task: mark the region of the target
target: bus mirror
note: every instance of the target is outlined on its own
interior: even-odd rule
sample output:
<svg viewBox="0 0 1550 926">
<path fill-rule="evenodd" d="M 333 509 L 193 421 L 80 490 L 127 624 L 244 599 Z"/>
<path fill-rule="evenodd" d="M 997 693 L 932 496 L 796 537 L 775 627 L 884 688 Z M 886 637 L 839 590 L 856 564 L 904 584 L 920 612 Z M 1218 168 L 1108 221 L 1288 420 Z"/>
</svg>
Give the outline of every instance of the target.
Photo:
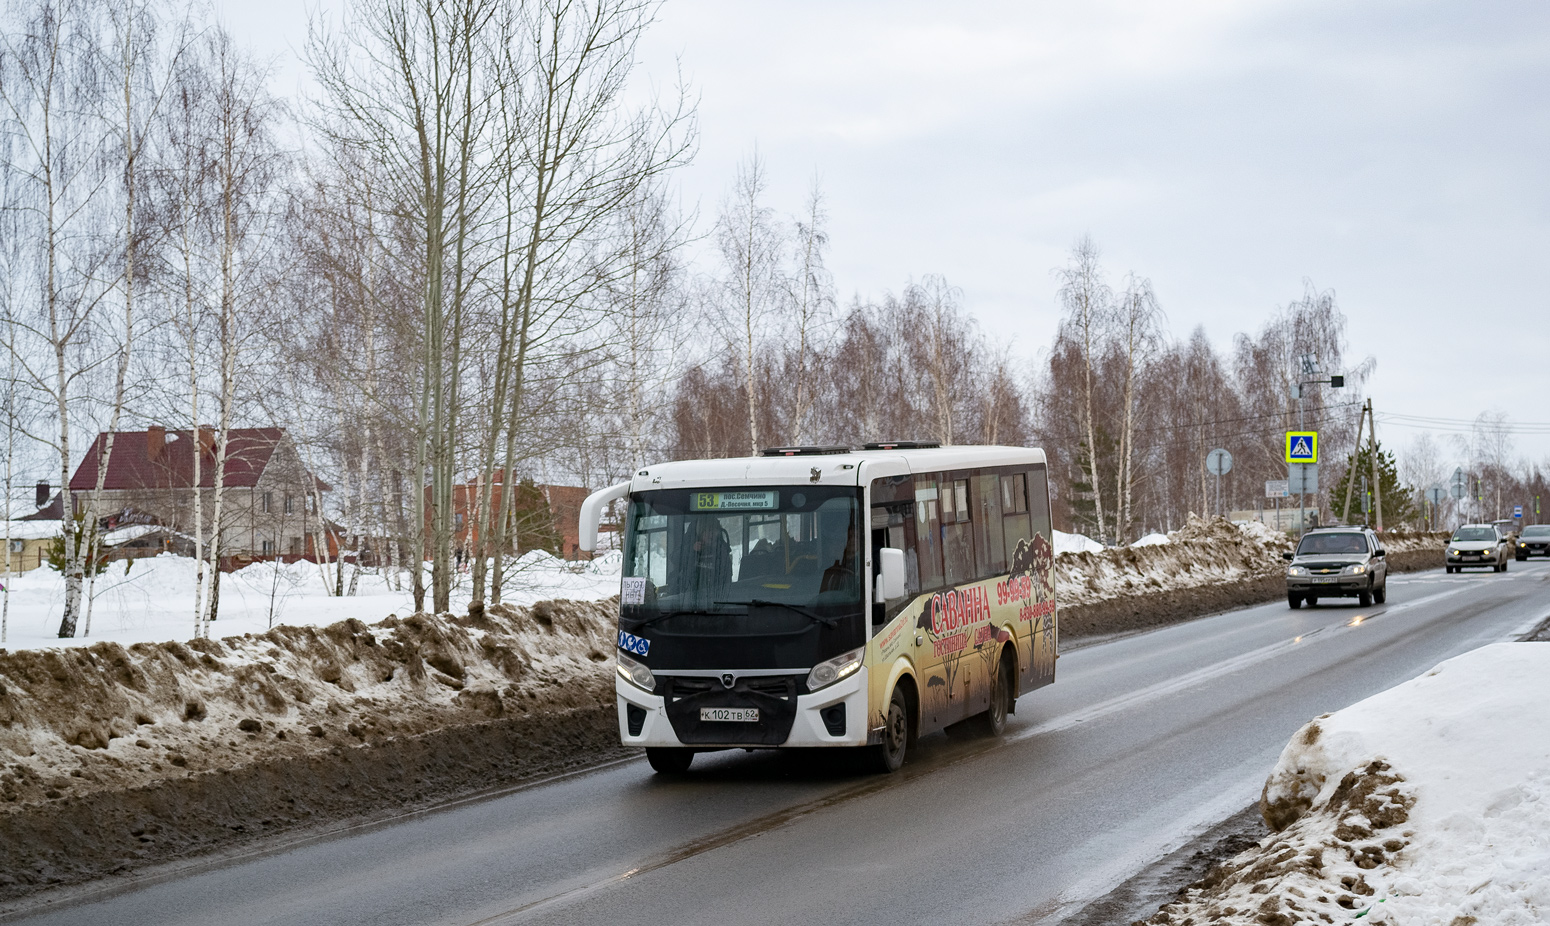
<svg viewBox="0 0 1550 926">
<path fill-rule="evenodd" d="M 593 493 L 584 500 L 579 512 L 578 535 L 578 546 L 580 550 L 590 553 L 596 550 L 599 524 L 603 511 L 611 502 L 626 497 L 629 493 L 630 483 L 626 482 L 609 487 Z"/>
<path fill-rule="evenodd" d="M 893 548 L 881 548 L 879 552 L 879 571 L 877 583 L 876 600 L 880 603 L 903 597 L 905 593 L 905 560 L 904 551 Z"/>
</svg>

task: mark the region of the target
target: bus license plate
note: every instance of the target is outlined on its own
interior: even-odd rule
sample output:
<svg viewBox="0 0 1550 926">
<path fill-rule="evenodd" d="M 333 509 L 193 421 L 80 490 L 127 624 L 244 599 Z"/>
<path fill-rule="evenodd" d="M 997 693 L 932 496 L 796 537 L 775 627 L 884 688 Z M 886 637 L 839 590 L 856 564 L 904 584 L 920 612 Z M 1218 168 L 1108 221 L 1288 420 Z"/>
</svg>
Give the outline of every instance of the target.
<svg viewBox="0 0 1550 926">
<path fill-rule="evenodd" d="M 759 722 L 759 711 L 755 708 L 700 708 L 700 719 L 703 723 L 707 721 L 720 722 Z"/>
</svg>

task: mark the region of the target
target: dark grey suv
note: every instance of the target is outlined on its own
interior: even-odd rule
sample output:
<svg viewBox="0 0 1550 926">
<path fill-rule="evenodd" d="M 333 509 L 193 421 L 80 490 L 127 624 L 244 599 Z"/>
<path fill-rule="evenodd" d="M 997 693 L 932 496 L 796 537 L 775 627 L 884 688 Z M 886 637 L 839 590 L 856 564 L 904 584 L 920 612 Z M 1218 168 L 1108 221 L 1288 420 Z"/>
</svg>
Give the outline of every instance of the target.
<svg viewBox="0 0 1550 926">
<path fill-rule="evenodd" d="M 1312 606 L 1321 598 L 1356 597 L 1362 607 L 1386 601 L 1387 556 L 1376 534 L 1369 529 L 1358 527 L 1315 529 L 1304 534 L 1295 552 L 1284 553 L 1283 557 L 1289 561 L 1286 578 L 1289 607 L 1298 608 L 1305 602 Z"/>
</svg>

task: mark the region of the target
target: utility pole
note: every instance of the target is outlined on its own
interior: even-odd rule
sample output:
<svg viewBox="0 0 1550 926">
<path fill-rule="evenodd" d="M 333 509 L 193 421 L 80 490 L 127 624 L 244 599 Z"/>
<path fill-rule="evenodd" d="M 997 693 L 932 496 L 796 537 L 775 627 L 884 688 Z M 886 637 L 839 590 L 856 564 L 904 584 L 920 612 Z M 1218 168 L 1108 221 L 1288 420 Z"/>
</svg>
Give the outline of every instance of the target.
<svg viewBox="0 0 1550 926">
<path fill-rule="evenodd" d="M 1370 459 L 1376 523 L 1376 529 L 1380 534 L 1384 529 L 1382 509 L 1382 503 L 1381 484 L 1378 477 L 1378 453 L 1375 430 L 1375 419 L 1373 413 L 1371 397 L 1365 403 L 1365 412 L 1368 419 L 1368 430 L 1370 442 Z"/>
<path fill-rule="evenodd" d="M 1347 487 L 1341 520 L 1349 523 L 1349 512 L 1361 447 L 1364 425 L 1369 439 L 1370 466 L 1376 528 L 1380 533 L 1383 529 L 1381 486 L 1378 475 L 1376 435 L 1371 399 L 1369 397 L 1362 409 L 1353 454 L 1347 476 Z M 1362 511 L 1367 512 L 1367 503 L 1364 496 Z"/>
<path fill-rule="evenodd" d="M 1306 430 L 1304 416 L 1304 396 L 1307 385 L 1327 384 L 1336 389 L 1343 388 L 1344 382 L 1343 374 L 1332 375 L 1327 378 L 1318 378 L 1323 372 L 1315 355 L 1307 354 L 1300 357 L 1301 373 L 1302 378 L 1295 387 L 1298 404 L 1298 431 Z M 1298 528 L 1300 533 L 1306 532 L 1306 501 L 1305 492 L 1299 492 Z M 1307 479 L 1299 481 L 1299 488 L 1305 490 Z"/>
</svg>

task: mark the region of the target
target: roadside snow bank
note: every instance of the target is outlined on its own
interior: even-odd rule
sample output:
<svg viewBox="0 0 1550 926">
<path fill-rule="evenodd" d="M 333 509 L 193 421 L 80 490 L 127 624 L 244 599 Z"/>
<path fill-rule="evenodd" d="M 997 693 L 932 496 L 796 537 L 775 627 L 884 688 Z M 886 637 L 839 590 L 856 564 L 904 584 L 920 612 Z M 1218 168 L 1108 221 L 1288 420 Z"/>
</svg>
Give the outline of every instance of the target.
<svg viewBox="0 0 1550 926">
<path fill-rule="evenodd" d="M 1265 784 L 1261 811 L 1277 833 L 1221 867 L 1148 922 L 1159 924 L 1284 924 L 1346 921 L 1362 915 L 1371 923 L 1510 926 L 1550 922 L 1550 643 L 1504 643 L 1487 646 L 1446 661 L 1422 676 L 1309 723 L 1292 738 Z"/>
<path fill-rule="evenodd" d="M 1205 520 L 1193 517 L 1184 527 L 1167 535 L 1165 540 L 1110 549 L 1098 548 L 1057 555 L 1054 563 L 1057 596 L 1062 608 L 1129 596 L 1209 585 L 1272 574 L 1284 567 L 1279 554 L 1290 547 L 1284 536 L 1253 530 L 1264 525 L 1238 526 L 1224 519 Z"/>
<path fill-rule="evenodd" d="M 278 758 L 297 758 L 356 745 L 375 745 L 460 724 L 557 712 L 612 702 L 607 664 L 614 647 L 615 602 L 543 601 L 528 608 L 497 604 L 475 615 L 395 615 L 370 625 L 353 618 L 321 627 L 284 625 L 269 631 L 214 640 L 124 645 L 104 640 L 87 646 L 0 652 L 0 818 L 27 805 L 153 783 Z"/>
<path fill-rule="evenodd" d="M 1286 565 L 1280 554 L 1292 548 L 1288 536 L 1259 522 L 1234 523 L 1222 518 L 1207 520 L 1192 516 L 1185 526 L 1166 535 L 1152 534 L 1124 548 L 1105 548 L 1082 536 L 1056 533 L 1055 582 L 1061 608 L 1087 605 L 1121 598 L 1283 576 Z M 1446 534 L 1390 532 L 1383 534 L 1385 548 L 1391 557 L 1434 548 L 1440 553 Z M 1062 538 L 1078 537 L 1090 545 L 1080 550 L 1068 539 L 1066 552 L 1061 552 Z"/>
</svg>

